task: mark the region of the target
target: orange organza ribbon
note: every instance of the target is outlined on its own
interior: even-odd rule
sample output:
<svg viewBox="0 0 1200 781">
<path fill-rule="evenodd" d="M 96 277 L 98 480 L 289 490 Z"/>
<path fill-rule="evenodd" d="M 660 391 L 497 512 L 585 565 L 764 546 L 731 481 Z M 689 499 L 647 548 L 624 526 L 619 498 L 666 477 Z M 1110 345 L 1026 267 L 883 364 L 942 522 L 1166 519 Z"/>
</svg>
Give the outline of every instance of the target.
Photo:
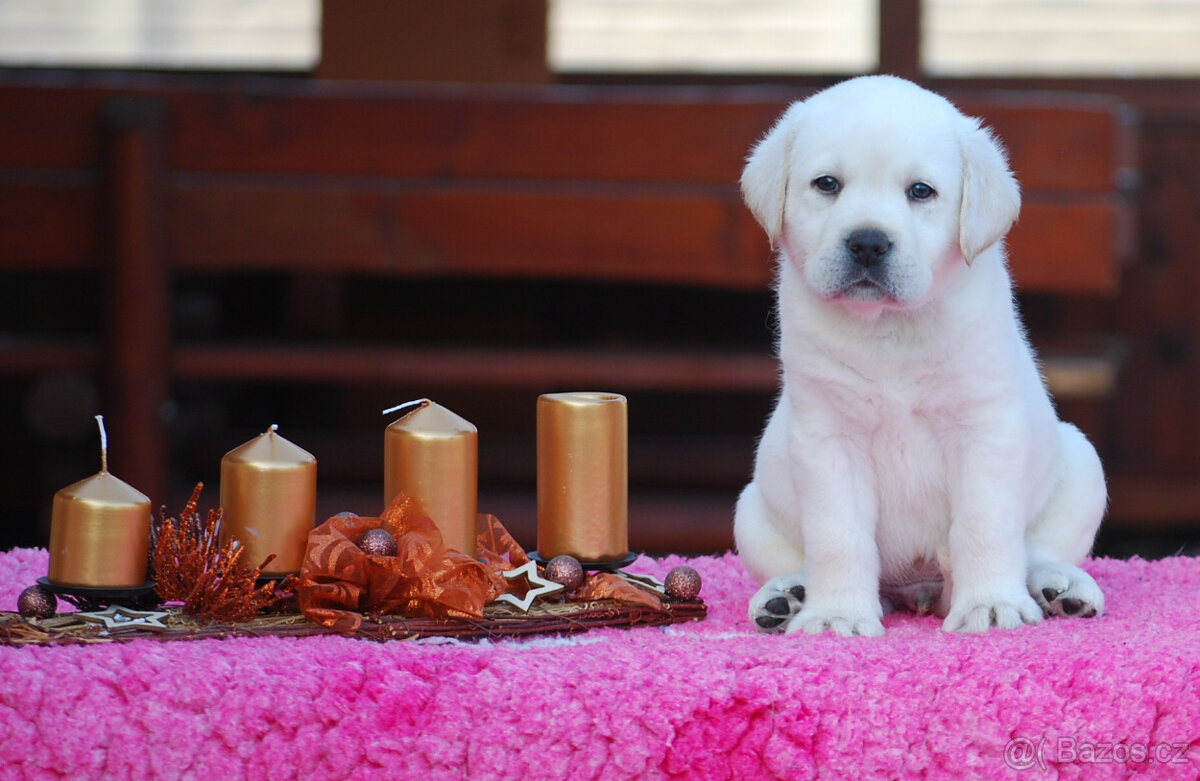
<svg viewBox="0 0 1200 781">
<path fill-rule="evenodd" d="M 529 557 L 494 516 L 480 514 L 477 525 L 477 559 L 447 548 L 437 527 L 411 498 L 400 494 L 379 518 L 334 516 L 310 532 L 297 588 L 298 603 L 304 615 L 314 622 L 341 632 L 354 632 L 361 625 L 363 613 L 399 614 L 411 617 L 482 619 L 484 607 L 505 592 L 523 596 L 528 586 L 521 580 L 508 581 L 502 573 L 527 563 Z M 662 608 L 658 597 L 610 573 L 593 573 L 579 587 L 565 597 L 571 601 L 610 599 L 641 604 L 654 609 Z M 363 534 L 373 528 L 384 528 L 397 540 L 398 552 L 393 557 L 371 556 L 356 545 Z"/>
</svg>

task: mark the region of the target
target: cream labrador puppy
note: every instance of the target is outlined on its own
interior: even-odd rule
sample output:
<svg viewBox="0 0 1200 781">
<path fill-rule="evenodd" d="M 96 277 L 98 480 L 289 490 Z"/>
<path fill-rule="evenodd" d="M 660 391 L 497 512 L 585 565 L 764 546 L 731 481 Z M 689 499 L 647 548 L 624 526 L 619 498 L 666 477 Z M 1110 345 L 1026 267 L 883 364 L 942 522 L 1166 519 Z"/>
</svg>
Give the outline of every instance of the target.
<svg viewBox="0 0 1200 781">
<path fill-rule="evenodd" d="M 750 602 L 750 617 L 762 631 L 880 635 L 884 610 L 894 606 L 938 613 L 946 630 L 972 632 L 1038 623 L 1045 615 L 1096 615 L 1103 611 L 1104 597 L 1094 580 L 1076 565 L 1088 554 L 1108 500 L 1098 454 L 1077 428 L 1058 420 L 1015 308 L 1002 240 L 1019 213 L 1020 193 L 1003 151 L 988 131 L 941 97 L 898 78 L 872 75 L 847 81 L 791 106 L 752 151 L 741 180 L 745 201 L 779 252 L 777 289 L 783 388 L 758 448 L 753 480 L 739 497 L 734 524 L 737 549 L 747 569 L 763 586 Z"/>
</svg>

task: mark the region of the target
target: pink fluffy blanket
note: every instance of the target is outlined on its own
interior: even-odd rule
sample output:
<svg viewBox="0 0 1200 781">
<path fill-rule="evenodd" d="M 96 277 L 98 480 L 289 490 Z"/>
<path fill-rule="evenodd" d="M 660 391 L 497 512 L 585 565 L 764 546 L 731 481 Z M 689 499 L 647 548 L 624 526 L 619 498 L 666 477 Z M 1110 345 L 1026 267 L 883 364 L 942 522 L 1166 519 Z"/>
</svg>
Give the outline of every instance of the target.
<svg viewBox="0 0 1200 781">
<path fill-rule="evenodd" d="M 708 620 L 663 628 L 604 629 L 570 637 L 497 642 L 371 642 L 331 636 L 166 642 L 143 640 L 92 647 L 0 647 L 0 778 L 329 779 L 432 778 L 541 779 L 885 779 L 1200 778 L 1200 560 L 1179 558 L 1157 562 L 1096 560 L 1086 566 L 1106 591 L 1109 613 L 1098 620 L 1054 619 L 1036 627 L 969 637 L 948 635 L 933 617 L 889 616 L 885 638 L 761 636 L 750 627 L 744 609 L 754 587 L 734 555 L 686 560 L 702 574 Z M 0 555 L 0 609 L 14 610 L 18 593 L 47 571 L 45 551 L 17 550 Z M 660 577 L 684 559 L 641 559 L 630 570 Z"/>
</svg>

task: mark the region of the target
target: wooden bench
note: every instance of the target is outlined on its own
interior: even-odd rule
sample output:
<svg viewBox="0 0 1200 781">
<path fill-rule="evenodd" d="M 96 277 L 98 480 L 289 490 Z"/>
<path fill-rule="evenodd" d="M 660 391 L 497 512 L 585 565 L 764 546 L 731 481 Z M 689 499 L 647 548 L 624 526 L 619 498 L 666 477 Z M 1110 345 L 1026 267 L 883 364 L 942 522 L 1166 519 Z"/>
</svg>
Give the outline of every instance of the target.
<svg viewBox="0 0 1200 781">
<path fill-rule="evenodd" d="M 742 204 L 736 183 L 747 150 L 796 95 L 778 88 L 359 86 L 288 80 L 100 77 L 72 80 L 17 75 L 0 76 L 0 211 L 0 269 L 27 274 L 99 273 L 105 297 L 93 338 L 50 338 L 31 332 L 0 337 L 0 374 L 25 375 L 72 367 L 100 372 L 122 476 L 157 498 L 166 495 L 168 440 L 160 411 L 182 383 L 264 381 L 540 390 L 583 387 L 685 394 L 774 394 L 777 370 L 765 342 L 748 346 L 633 340 L 613 344 L 407 339 L 403 328 L 389 339 L 299 338 L 183 339 L 172 333 L 170 316 L 187 275 L 289 274 L 312 296 L 336 310 L 355 306 L 337 294 L 340 279 L 562 281 L 636 288 L 713 290 L 766 295 L 773 271 L 767 241 Z M 1136 118 L 1122 102 L 1099 95 L 973 94 L 953 96 L 966 112 L 983 117 L 1003 137 L 1023 188 L 1025 208 L 1008 242 L 1020 292 L 1052 300 L 1107 300 L 1119 290 L 1121 267 L 1132 254 Z M 1103 340 L 1098 348 L 1047 350 L 1046 374 L 1058 397 L 1101 398 L 1113 385 L 1119 351 Z M 429 315 L 414 306 L 413 321 Z M 479 326 L 503 330 L 503 321 Z"/>
</svg>

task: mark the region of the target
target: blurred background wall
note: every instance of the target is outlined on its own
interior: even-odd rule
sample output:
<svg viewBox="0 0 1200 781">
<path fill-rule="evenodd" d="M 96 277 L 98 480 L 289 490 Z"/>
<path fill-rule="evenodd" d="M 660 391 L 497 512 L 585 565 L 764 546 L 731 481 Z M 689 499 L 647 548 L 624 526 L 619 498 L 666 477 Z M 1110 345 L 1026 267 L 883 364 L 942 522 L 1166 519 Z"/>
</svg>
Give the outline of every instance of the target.
<svg viewBox="0 0 1200 781">
<path fill-rule="evenodd" d="M 748 475 L 755 441 L 772 399 L 769 252 L 738 222 L 735 181 L 741 153 L 769 121 L 736 108 L 799 97 L 849 75 L 879 71 L 911 77 L 969 104 L 1027 103 L 1041 96 L 1104 95 L 1126 107 L 1136 146 L 1110 173 L 1109 195 L 1131 205 L 1131 224 L 1098 239 L 1120 263 L 1104 290 L 1029 288 L 1020 299 L 1038 344 L 1099 384 L 1060 397 L 1059 408 L 1097 441 L 1110 472 L 1112 508 L 1102 550 L 1152 555 L 1187 548 L 1200 524 L 1200 415 L 1193 400 L 1200 378 L 1197 222 L 1200 197 L 1200 3 L 1190 1 L 968 2 L 964 0 L 449 0 L 439 3 L 375 0 L 197 2 L 0 0 L 0 343 L 0 546 L 45 544 L 51 496 L 99 466 L 93 414 L 115 416 L 111 456 L 115 474 L 154 486 L 152 500 L 175 511 L 200 479 L 215 503 L 219 456 L 274 423 L 321 460 L 321 511 L 377 512 L 383 407 L 427 395 L 475 422 L 481 431 L 481 504 L 527 535 L 533 524 L 534 399 L 562 383 L 621 379 L 630 401 L 633 546 L 658 551 L 707 552 L 728 547 L 731 502 Z M 406 129 L 420 139 L 420 100 L 458 102 L 429 138 L 464 136 L 497 90 L 539 105 L 630 100 L 635 106 L 686 105 L 710 136 L 676 150 L 672 166 L 706 172 L 681 184 L 625 179 L 587 191 L 609 210 L 557 224 L 572 257 L 535 273 L 513 248 L 488 247 L 504 228 L 477 220 L 436 222 L 427 209 L 394 224 L 378 205 L 418 187 L 459 194 L 478 184 L 460 157 L 443 170 L 422 171 L 368 156 L 363 140 L 392 133 L 367 106 L 405 104 Z M 423 273 L 379 273 L 368 238 L 399 229 L 424 224 L 471 259 L 472 273 L 443 266 L 439 241 L 391 236 Z M 572 131 L 563 130 L 549 149 L 535 122 L 499 147 L 469 147 L 497 159 L 569 157 Z M 595 170 L 637 165 L 638 138 L 617 111 L 594 135 L 612 138 L 608 161 L 589 148 Z M 580 194 L 544 171 L 512 174 L 506 192 L 544 192 L 540 215 Z M 637 251 L 679 257 L 661 278 L 605 271 L 606 259 Z M 735 282 L 686 270 L 708 248 L 760 264 Z M 112 260 L 131 259 L 147 292 L 142 299 L 117 299 Z M 340 375 L 316 348 L 367 350 Z M 1093 147 L 1082 135 L 1075 151 L 1045 155 L 1046 167 L 1068 167 Z M 688 233 L 709 205 L 723 203 L 712 234 Z M 355 160 L 306 159 L 304 149 L 357 149 Z M 306 114 L 289 97 L 338 100 L 336 109 Z M 527 237 L 530 258 L 553 255 L 540 231 Z M 207 348 L 225 350 L 220 368 L 202 362 Z M 542 361 L 526 371 L 514 358 L 532 354 Z M 621 369 L 622 354 L 650 359 Z M 583 356 L 584 369 L 567 371 L 571 355 Z M 491 108 L 485 122 L 508 126 Z M 475 273 L 501 255 L 494 273 Z"/>
</svg>

